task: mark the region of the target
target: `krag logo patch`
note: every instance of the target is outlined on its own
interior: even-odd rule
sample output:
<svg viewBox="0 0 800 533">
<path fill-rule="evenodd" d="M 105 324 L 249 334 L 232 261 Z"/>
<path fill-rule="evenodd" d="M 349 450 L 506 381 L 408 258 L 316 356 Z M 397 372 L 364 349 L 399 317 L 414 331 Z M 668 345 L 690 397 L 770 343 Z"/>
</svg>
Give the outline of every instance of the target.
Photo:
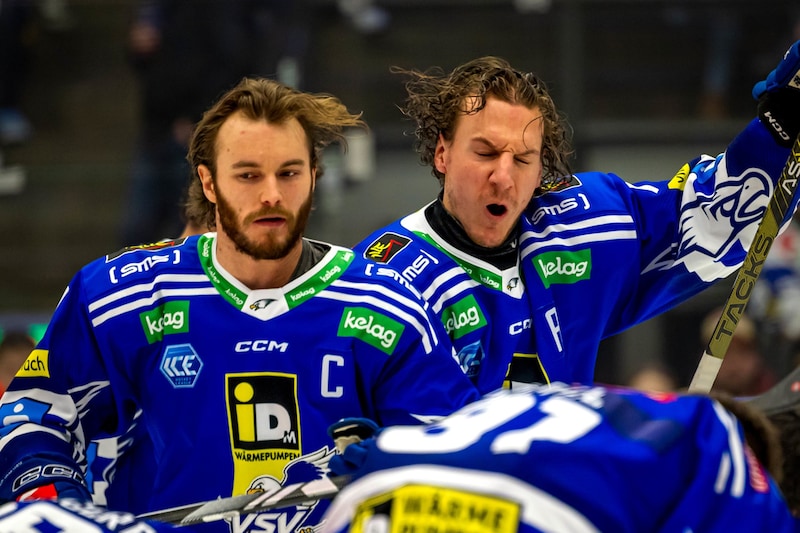
<svg viewBox="0 0 800 533">
<path fill-rule="evenodd" d="M 346 336 L 358 338 L 389 355 L 392 354 L 404 330 L 404 325 L 380 313 L 374 312 L 368 309 L 359 307 L 346 307 L 341 318 L 337 335 L 344 337 Z"/>
<path fill-rule="evenodd" d="M 591 274 L 591 256 L 590 249 L 576 251 L 546 252 L 531 259 L 546 289 L 554 284 L 572 284 L 584 279 L 589 279 Z"/>
<path fill-rule="evenodd" d="M 143 329 L 149 344 L 163 340 L 164 335 L 189 332 L 189 326 L 188 320 L 189 312 L 189 301 L 169 301 L 163 305 L 149 311 L 144 312 L 139 315 Z"/>
<path fill-rule="evenodd" d="M 457 339 L 487 324 L 485 317 L 473 295 L 469 295 L 450 306 L 445 308 L 442 314 L 442 319 L 446 330 L 449 336 L 453 339 Z"/>
<path fill-rule="evenodd" d="M 34 349 L 29 355 L 21 367 L 16 374 L 16 377 L 50 377 L 48 361 L 49 359 L 49 351 L 40 349 Z"/>
<path fill-rule="evenodd" d="M 387 232 L 382 235 L 367 248 L 363 255 L 367 259 L 381 263 L 388 263 L 394 255 L 400 251 L 410 242 L 409 238 L 391 232 Z"/>
</svg>

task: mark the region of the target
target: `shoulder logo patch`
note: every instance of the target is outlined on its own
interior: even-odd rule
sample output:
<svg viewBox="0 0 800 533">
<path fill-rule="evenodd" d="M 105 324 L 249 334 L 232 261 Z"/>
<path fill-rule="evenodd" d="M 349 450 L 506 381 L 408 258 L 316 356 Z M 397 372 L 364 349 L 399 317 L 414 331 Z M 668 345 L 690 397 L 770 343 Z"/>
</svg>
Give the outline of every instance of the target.
<svg viewBox="0 0 800 533">
<path fill-rule="evenodd" d="M 387 232 L 382 235 L 368 246 L 363 255 L 367 259 L 381 263 L 387 263 L 410 242 L 410 239 L 395 233 Z"/>
<path fill-rule="evenodd" d="M 537 196 L 548 193 L 556 193 L 571 188 L 581 186 L 582 182 L 574 175 L 560 177 L 546 183 L 542 183 L 536 191 Z"/>
<path fill-rule="evenodd" d="M 183 237 L 177 239 L 167 240 L 150 243 L 128 246 L 117 251 L 106 255 L 105 262 L 107 263 L 129 252 L 140 250 L 153 251 L 158 251 L 163 249 L 181 245 L 186 241 L 187 237 Z"/>
</svg>

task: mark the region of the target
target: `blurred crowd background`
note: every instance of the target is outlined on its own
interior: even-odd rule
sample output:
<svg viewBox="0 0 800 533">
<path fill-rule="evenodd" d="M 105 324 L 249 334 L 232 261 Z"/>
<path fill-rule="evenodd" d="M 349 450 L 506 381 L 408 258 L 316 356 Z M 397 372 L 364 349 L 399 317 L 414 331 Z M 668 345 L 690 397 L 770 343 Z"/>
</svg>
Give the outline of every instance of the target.
<svg viewBox="0 0 800 533">
<path fill-rule="evenodd" d="M 0 0 L 0 335 L 23 330 L 36 339 L 72 275 L 87 262 L 124 246 L 178 235 L 182 226 L 178 204 L 189 173 L 183 160 L 186 141 L 201 111 L 244 74 L 274 77 L 303 90 L 334 93 L 371 125 L 369 135 L 352 133 L 348 153 L 332 148 L 324 158 L 325 174 L 319 186 L 307 235 L 349 246 L 374 229 L 425 204 L 439 191 L 437 181 L 415 158 L 410 128 L 396 107 L 404 98 L 403 80 L 390 72 L 390 67 L 450 69 L 476 56 L 499 55 L 542 78 L 574 128 L 575 170 L 612 171 L 631 181 L 668 179 L 689 159 L 700 153 L 716 154 L 756 114 L 750 88 L 776 65 L 783 51 L 800 36 L 800 4 L 792 0 L 226 0 Z M 708 337 L 702 321 L 725 301 L 731 285 L 725 282 L 673 311 L 605 342 L 596 374 L 599 381 L 622 384 L 655 373 L 665 388 L 687 386 Z M 799 331 L 800 297 L 795 291 L 800 238 L 792 230 L 773 252 L 776 269 L 747 307 L 753 321 L 743 338 L 742 375 L 754 383 L 738 384 L 745 395 L 793 368 Z"/>
</svg>

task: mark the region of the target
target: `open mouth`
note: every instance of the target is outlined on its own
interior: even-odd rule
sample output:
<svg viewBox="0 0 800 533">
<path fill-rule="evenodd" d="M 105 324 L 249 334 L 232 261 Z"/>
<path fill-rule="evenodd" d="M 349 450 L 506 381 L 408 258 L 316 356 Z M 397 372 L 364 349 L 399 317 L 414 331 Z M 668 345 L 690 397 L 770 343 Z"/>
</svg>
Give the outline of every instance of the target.
<svg viewBox="0 0 800 533">
<path fill-rule="evenodd" d="M 283 223 L 286 219 L 284 217 L 276 216 L 269 216 L 265 217 L 261 217 L 253 221 L 258 224 L 264 224 L 271 225 Z"/>
<path fill-rule="evenodd" d="M 507 212 L 507 208 L 505 206 L 498 204 L 488 204 L 487 209 L 491 215 L 495 216 L 499 216 L 503 215 Z"/>
</svg>

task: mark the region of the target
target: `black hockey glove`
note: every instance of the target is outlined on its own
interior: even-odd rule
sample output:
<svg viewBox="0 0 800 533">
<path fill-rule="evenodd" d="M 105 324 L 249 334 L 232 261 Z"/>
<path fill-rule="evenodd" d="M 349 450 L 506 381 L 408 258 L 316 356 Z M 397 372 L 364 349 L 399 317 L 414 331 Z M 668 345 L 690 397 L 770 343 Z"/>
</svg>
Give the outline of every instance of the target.
<svg viewBox="0 0 800 533">
<path fill-rule="evenodd" d="M 761 120 L 768 128 L 778 143 L 789 148 L 800 131 L 800 41 L 797 41 L 788 49 L 779 65 L 764 79 L 755 85 L 752 92 L 753 96 L 758 102 L 758 115 Z"/>
</svg>

